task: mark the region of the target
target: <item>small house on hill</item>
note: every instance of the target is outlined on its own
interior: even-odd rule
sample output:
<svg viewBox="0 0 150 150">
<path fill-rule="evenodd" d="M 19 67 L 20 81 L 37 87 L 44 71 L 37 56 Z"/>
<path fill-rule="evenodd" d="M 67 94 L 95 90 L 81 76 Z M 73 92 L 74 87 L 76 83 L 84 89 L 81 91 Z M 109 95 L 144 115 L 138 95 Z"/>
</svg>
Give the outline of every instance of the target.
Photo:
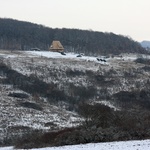
<svg viewBox="0 0 150 150">
<path fill-rule="evenodd" d="M 50 51 L 59 52 L 63 52 L 64 50 L 64 48 L 60 42 L 61 41 L 53 41 L 49 49 Z"/>
</svg>

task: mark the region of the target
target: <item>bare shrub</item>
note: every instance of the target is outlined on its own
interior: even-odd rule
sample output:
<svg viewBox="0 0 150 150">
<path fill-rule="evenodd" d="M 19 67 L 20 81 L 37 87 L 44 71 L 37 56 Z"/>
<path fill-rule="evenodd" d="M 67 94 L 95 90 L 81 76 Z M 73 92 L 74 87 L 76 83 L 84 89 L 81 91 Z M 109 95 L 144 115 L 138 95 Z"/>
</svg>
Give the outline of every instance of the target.
<svg viewBox="0 0 150 150">
<path fill-rule="evenodd" d="M 70 91 L 72 91 L 72 95 L 73 97 L 77 97 L 82 100 L 92 98 L 90 97 L 94 97 L 97 91 L 97 89 L 93 86 L 86 87 L 82 86 L 76 86 L 72 84 L 70 84 Z"/>
<path fill-rule="evenodd" d="M 150 70 L 150 66 L 145 66 L 140 69 L 143 69 L 144 71 L 148 71 L 149 73 Z"/>
<path fill-rule="evenodd" d="M 138 58 L 134 61 L 137 63 L 145 64 L 150 65 L 150 59 L 144 58 Z"/>
<path fill-rule="evenodd" d="M 73 70 L 70 69 L 66 70 L 66 75 L 69 76 L 77 76 L 84 75 L 86 74 L 82 71 L 78 70 Z"/>
<path fill-rule="evenodd" d="M 141 113 L 142 112 L 126 112 L 128 111 L 116 112 L 112 111 L 111 109 L 104 106 L 98 106 L 94 107 L 93 105 L 90 109 L 90 107 L 91 106 L 83 104 L 81 108 L 82 112 L 80 113 L 83 115 L 87 118 L 88 117 L 90 117 L 90 119 L 85 121 L 91 122 L 89 123 L 91 124 L 84 123 L 80 127 L 63 129 L 59 131 L 44 133 L 34 132 L 36 133 L 29 134 L 22 138 L 21 139 L 16 145 L 17 148 L 26 148 L 41 147 L 52 146 L 69 145 L 85 143 L 96 142 L 121 141 L 119 140 L 138 140 L 150 138 L 150 131 L 149 127 L 150 121 L 150 112 L 146 111 Z"/>
<path fill-rule="evenodd" d="M 8 96 L 19 98 L 29 98 L 29 95 L 28 95 L 24 93 L 18 93 L 12 92 L 14 93 L 9 93 Z"/>
<path fill-rule="evenodd" d="M 29 102 L 21 102 L 20 105 L 21 106 L 28 108 L 30 108 L 41 111 L 44 109 L 39 105 L 35 103 Z"/>
</svg>

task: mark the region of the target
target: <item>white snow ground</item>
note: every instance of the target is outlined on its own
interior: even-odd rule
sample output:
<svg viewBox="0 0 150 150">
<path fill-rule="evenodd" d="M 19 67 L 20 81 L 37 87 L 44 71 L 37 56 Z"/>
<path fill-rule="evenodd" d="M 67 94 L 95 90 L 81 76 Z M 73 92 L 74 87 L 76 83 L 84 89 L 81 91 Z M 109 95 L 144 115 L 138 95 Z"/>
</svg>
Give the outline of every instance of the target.
<svg viewBox="0 0 150 150">
<path fill-rule="evenodd" d="M 57 52 L 43 51 L 25 51 L 25 53 L 29 54 L 34 55 L 34 57 L 38 56 L 36 57 L 42 56 L 40 57 L 55 58 L 61 58 L 66 59 L 64 58 L 68 59 L 81 60 L 94 61 L 98 63 L 105 64 L 107 64 L 107 62 L 99 61 L 97 61 L 97 57 L 92 56 L 88 56 L 76 57 L 80 54 L 70 53 L 66 53 L 66 55 L 60 55 L 62 54 Z M 100 57 L 103 58 L 103 56 Z"/>
<path fill-rule="evenodd" d="M 70 53 L 66 53 L 66 55 L 60 55 L 62 54 L 57 52 L 43 51 L 26 51 L 24 52 L 28 55 L 29 54 L 34 56 L 34 57 L 38 56 L 36 57 L 42 56 L 40 57 L 55 58 L 65 58 L 72 59 L 81 60 L 94 61 L 98 63 L 107 64 L 106 62 L 101 61 L 97 61 L 97 57 L 98 58 L 109 60 L 109 58 L 105 58 L 105 56 L 100 56 L 96 57 L 92 56 L 88 56 L 76 57 L 80 54 Z M 138 57 L 143 57 L 150 58 L 150 57 L 143 55 L 138 56 L 138 54 L 133 54 L 129 53 L 131 54 L 122 54 L 120 58 L 120 56 L 117 57 L 116 55 L 115 59 L 116 59 L 133 60 L 131 61 L 135 60 Z"/>
<path fill-rule="evenodd" d="M 82 144 L 78 145 L 65 146 L 59 147 L 49 147 L 45 148 L 33 149 L 31 150 L 150 150 L 150 140 L 140 140 L 142 141 L 138 140 L 140 141 L 127 141 L 115 142 L 99 143 Z M 0 149 L 1 150 L 14 150 L 13 147 L 3 147 L 1 148 Z"/>
</svg>

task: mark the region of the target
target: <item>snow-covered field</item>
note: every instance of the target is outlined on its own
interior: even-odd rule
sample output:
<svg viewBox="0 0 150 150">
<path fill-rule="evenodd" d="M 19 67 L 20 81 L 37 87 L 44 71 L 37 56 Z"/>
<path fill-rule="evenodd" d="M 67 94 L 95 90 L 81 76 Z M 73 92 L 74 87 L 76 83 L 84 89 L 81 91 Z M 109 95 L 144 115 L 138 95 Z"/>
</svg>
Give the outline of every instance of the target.
<svg viewBox="0 0 150 150">
<path fill-rule="evenodd" d="M 59 58 L 68 59 L 81 60 L 94 61 L 100 63 L 105 63 L 103 62 L 99 61 L 98 62 L 96 58 L 98 57 L 87 56 L 83 56 L 81 55 L 81 57 L 77 57 L 81 54 L 69 53 L 66 53 L 66 55 L 62 55 L 61 53 L 55 52 L 41 51 L 26 51 L 26 53 L 31 54 L 35 56 L 39 56 L 37 57 L 42 56 L 40 57 L 44 56 L 42 57 L 53 58 Z"/>
<path fill-rule="evenodd" d="M 52 147 L 33 149 L 31 150 L 150 150 L 150 140 L 144 140 L 140 141 L 127 141 L 115 142 L 99 143 L 85 144 L 69 146 L 56 147 Z M 1 150 L 13 150 L 13 147 L 3 147 L 1 148 L 0 149 Z"/>
</svg>

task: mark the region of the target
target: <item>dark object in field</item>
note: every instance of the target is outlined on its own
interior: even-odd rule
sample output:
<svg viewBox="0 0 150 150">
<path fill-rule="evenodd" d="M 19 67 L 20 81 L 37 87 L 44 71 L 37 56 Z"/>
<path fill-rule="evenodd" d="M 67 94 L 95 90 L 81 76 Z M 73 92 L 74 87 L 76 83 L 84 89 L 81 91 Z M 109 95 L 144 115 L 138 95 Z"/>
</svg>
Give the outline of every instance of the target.
<svg viewBox="0 0 150 150">
<path fill-rule="evenodd" d="M 97 58 L 96 57 L 97 60 L 102 62 L 106 62 L 106 60 L 105 59 Z"/>
<path fill-rule="evenodd" d="M 61 52 L 61 55 L 67 55 L 63 52 Z"/>
<path fill-rule="evenodd" d="M 22 98 L 29 98 L 29 96 L 27 94 L 23 93 L 18 93 L 12 92 L 14 93 L 10 93 L 7 95 L 11 97 Z"/>
<path fill-rule="evenodd" d="M 78 57 L 82 57 L 82 55 L 78 54 L 80 55 L 75 56 Z"/>
</svg>

